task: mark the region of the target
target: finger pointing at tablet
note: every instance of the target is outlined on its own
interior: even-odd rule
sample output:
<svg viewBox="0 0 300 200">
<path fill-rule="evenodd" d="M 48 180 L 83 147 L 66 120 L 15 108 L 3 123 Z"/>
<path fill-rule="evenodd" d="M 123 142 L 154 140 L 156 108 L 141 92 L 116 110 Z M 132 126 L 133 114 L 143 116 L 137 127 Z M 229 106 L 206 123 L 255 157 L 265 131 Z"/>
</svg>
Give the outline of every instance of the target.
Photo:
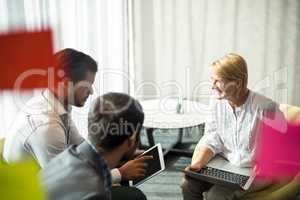
<svg viewBox="0 0 300 200">
<path fill-rule="evenodd" d="M 135 159 L 131 160 L 126 163 L 121 167 L 119 169 L 120 172 L 122 177 L 122 180 L 126 180 L 126 181 L 130 180 L 134 180 L 142 177 L 145 176 L 147 165 L 146 161 L 153 159 L 153 156 L 149 156 L 145 155 L 146 156 L 141 156 Z"/>
</svg>

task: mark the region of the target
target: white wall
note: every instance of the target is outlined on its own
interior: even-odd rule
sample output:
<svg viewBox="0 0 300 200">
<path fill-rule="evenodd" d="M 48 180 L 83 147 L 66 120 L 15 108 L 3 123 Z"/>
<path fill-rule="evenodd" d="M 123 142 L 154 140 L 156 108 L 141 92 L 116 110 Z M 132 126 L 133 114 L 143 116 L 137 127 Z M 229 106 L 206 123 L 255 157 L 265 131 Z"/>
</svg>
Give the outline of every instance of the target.
<svg viewBox="0 0 300 200">
<path fill-rule="evenodd" d="M 74 108 L 72 114 L 74 120 L 78 127 L 80 133 L 85 136 L 87 133 L 87 113 L 92 99 L 108 91 L 129 92 L 128 67 L 128 58 L 127 23 L 127 1 L 121 0 L 22 0 L 0 0 L 0 33 L 19 30 L 39 30 L 44 27 L 50 27 L 53 31 L 53 43 L 55 51 L 65 48 L 74 48 L 90 55 L 97 61 L 99 67 L 94 86 L 94 95 L 88 99 L 85 108 Z M 9 92 L 0 92 L 0 138 L 9 132 L 9 128 L 13 125 L 13 120 L 21 107 L 15 103 L 13 95 Z M 24 94 L 21 100 L 25 102 L 33 94 Z"/>
<path fill-rule="evenodd" d="M 300 105 L 300 80 L 296 78 L 300 73 L 300 51 L 300 2 L 296 0 L 133 0 L 133 46 L 134 62 L 136 70 L 136 89 L 146 81 L 151 81 L 153 85 L 148 84 L 140 91 L 136 92 L 146 97 L 154 97 L 157 92 L 152 85 L 161 90 L 161 96 L 179 93 L 175 86 L 167 87 L 166 83 L 171 81 L 182 88 L 182 95 L 205 102 L 207 98 L 200 95 L 211 93 L 207 80 L 209 82 L 209 65 L 215 60 L 227 53 L 234 52 L 241 54 L 248 61 L 249 79 L 249 87 L 278 101 Z M 193 95 L 193 89 L 198 85 L 204 86 Z"/>
</svg>

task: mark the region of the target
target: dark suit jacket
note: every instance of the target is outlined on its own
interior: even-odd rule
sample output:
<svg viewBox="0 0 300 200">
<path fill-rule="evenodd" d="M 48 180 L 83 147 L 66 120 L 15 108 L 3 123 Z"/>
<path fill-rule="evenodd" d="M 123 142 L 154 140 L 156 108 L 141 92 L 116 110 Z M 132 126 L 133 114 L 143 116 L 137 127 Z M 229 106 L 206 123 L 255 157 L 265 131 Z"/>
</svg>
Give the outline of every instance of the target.
<svg viewBox="0 0 300 200">
<path fill-rule="evenodd" d="M 41 179 L 47 193 L 49 200 L 66 200 L 89 199 L 100 199 L 102 200 L 111 199 L 110 191 L 105 190 L 104 177 L 101 175 L 100 170 L 108 170 L 106 169 L 101 169 L 101 163 L 99 163 L 99 156 L 96 152 L 87 142 L 84 142 L 78 146 L 73 145 L 69 148 L 51 160 L 47 166 L 41 171 Z"/>
</svg>

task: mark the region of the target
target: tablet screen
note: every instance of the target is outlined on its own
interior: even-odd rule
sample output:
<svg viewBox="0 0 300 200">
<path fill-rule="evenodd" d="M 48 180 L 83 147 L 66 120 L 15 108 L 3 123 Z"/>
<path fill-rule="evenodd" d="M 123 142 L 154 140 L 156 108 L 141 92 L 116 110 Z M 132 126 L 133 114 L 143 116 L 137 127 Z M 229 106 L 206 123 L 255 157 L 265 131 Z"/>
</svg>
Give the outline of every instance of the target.
<svg viewBox="0 0 300 200">
<path fill-rule="evenodd" d="M 132 181 L 132 185 L 136 186 L 144 182 L 152 177 L 156 175 L 165 169 L 165 165 L 163 156 L 162 149 L 160 144 L 157 144 L 142 154 L 143 155 L 148 155 L 153 156 L 153 159 L 149 160 L 146 161 L 148 165 L 145 177 Z"/>
</svg>

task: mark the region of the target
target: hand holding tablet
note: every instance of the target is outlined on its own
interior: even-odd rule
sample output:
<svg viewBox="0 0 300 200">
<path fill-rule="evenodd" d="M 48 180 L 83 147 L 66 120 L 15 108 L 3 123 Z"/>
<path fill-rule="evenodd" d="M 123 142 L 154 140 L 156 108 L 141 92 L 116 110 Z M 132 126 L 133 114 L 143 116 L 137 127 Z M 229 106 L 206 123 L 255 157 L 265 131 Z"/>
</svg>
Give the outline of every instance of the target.
<svg viewBox="0 0 300 200">
<path fill-rule="evenodd" d="M 157 144 L 146 151 L 138 158 L 136 159 L 140 159 L 144 158 L 144 160 L 147 165 L 146 171 L 145 172 L 145 176 L 141 178 L 134 179 L 134 181 L 130 181 L 130 185 L 133 186 L 137 186 L 143 183 L 161 172 L 165 169 L 165 164 L 164 160 L 163 155 L 161 144 Z M 147 156 L 152 156 L 152 159 L 146 159 L 150 157 Z"/>
</svg>

